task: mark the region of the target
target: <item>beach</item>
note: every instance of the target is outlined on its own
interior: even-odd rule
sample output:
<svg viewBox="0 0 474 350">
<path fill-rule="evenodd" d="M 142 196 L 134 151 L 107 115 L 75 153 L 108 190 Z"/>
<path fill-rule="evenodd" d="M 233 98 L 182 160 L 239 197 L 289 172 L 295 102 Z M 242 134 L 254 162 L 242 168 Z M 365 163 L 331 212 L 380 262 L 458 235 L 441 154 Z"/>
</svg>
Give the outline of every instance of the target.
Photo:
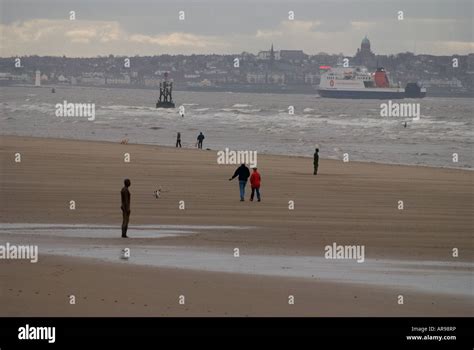
<svg viewBox="0 0 474 350">
<path fill-rule="evenodd" d="M 39 260 L 35 264 L 22 260 L 1 260 L 1 316 L 424 316 L 469 316 L 474 310 L 472 290 L 473 252 L 472 228 L 473 194 L 473 172 L 467 170 L 321 159 L 317 176 L 312 175 L 312 154 L 307 157 L 258 154 L 258 168 L 262 176 L 262 202 L 250 202 L 248 184 L 245 203 L 239 201 L 237 180 L 229 181 L 237 165 L 217 165 L 217 151 L 147 145 L 15 136 L 1 136 L 0 243 L 38 244 Z M 365 246 L 365 262 L 324 260 L 326 246 L 334 244 Z M 128 239 L 121 239 L 120 190 L 126 177 L 131 180 L 131 215 Z M 132 250 L 129 260 L 119 259 L 123 248 Z M 76 305 L 69 304 L 69 295 L 76 295 Z M 160 198 L 153 196 L 158 187 L 162 192 Z M 124 162 L 124 153 L 130 154 L 130 162 Z M 21 155 L 21 162 L 15 162 L 17 152 Z M 289 296 L 294 296 L 294 304 L 288 304 Z M 179 296 L 185 296 L 184 304 L 179 303 Z"/>
</svg>

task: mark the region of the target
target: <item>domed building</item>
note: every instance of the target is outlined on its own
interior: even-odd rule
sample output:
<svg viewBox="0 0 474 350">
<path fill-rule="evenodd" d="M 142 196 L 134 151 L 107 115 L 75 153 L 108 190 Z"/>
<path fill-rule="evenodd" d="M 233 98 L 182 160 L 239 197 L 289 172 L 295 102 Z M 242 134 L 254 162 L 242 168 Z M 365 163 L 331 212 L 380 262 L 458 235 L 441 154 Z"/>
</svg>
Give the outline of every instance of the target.
<svg viewBox="0 0 474 350">
<path fill-rule="evenodd" d="M 366 35 L 363 39 L 361 43 L 361 47 L 360 51 L 364 52 L 371 52 L 370 47 L 370 41 Z"/>
<path fill-rule="evenodd" d="M 370 41 L 366 35 L 362 40 L 360 49 L 358 49 L 356 54 L 354 57 L 354 64 L 356 65 L 360 65 L 365 66 L 370 69 L 375 69 L 377 64 L 375 55 L 371 50 L 371 45 Z"/>
</svg>

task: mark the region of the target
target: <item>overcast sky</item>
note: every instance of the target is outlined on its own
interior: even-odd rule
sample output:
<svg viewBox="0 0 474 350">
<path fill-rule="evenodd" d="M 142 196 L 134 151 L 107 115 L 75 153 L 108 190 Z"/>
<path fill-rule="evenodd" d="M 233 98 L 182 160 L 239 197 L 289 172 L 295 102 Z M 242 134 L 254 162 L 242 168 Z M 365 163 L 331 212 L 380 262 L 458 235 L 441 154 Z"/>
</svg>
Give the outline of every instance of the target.
<svg viewBox="0 0 474 350">
<path fill-rule="evenodd" d="M 255 53 L 269 48 L 273 42 L 275 49 L 302 49 L 305 53 L 314 54 L 320 52 L 354 54 L 364 36 L 368 35 L 375 54 L 389 54 L 410 51 L 419 54 L 424 53 L 440 55 L 465 54 L 474 52 L 473 35 L 473 0 L 316 0 L 298 1 L 252 0 L 171 1 L 149 0 L 0 0 L 0 55 L 4 57 L 18 55 L 65 55 L 69 57 L 86 57 L 111 54 L 131 56 L 140 55 L 217 53 L 236 54 L 245 51 Z M 178 20 L 179 11 L 185 11 L 185 21 Z M 398 11 L 403 11 L 404 21 L 397 20 Z M 288 18 L 288 11 L 294 11 L 294 21 Z M 70 11 L 75 11 L 76 20 L 70 20 Z"/>
</svg>

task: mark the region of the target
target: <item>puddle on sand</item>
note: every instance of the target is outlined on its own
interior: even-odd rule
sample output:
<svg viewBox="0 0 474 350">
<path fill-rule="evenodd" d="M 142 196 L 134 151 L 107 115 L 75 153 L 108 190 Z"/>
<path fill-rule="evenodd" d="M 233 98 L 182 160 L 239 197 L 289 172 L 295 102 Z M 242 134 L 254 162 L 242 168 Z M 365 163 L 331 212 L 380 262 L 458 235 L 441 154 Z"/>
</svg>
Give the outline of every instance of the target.
<svg viewBox="0 0 474 350">
<path fill-rule="evenodd" d="M 49 250 L 43 246 L 40 252 L 47 254 L 61 255 L 99 259 L 111 262 L 118 262 L 150 266 L 167 267 L 207 271 L 289 277 L 296 277 L 346 283 L 368 284 L 387 287 L 398 290 L 407 288 L 430 293 L 437 293 L 473 297 L 473 278 L 474 264 L 468 263 L 429 261 L 419 261 L 377 260 L 367 259 L 361 264 L 354 261 L 340 260 L 328 260 L 323 257 L 259 255 L 247 255 L 243 254 L 238 258 L 233 258 L 233 253 L 212 252 L 208 250 L 177 247 L 159 247 L 131 246 L 131 257 L 127 260 L 120 260 L 120 248 L 112 248 L 104 246 L 91 248 L 84 246 L 83 248 L 53 247 Z"/>
<path fill-rule="evenodd" d="M 34 235 L 81 238 L 116 238 L 120 236 L 121 232 L 120 226 L 104 225 L 91 225 L 45 224 L 14 223 L 0 223 L 0 234 L 3 233 L 17 235 Z M 249 227 L 230 226 L 188 225 L 134 225 L 129 227 L 128 235 L 134 238 L 160 238 L 194 234 L 204 230 L 239 230 L 251 228 Z"/>
</svg>

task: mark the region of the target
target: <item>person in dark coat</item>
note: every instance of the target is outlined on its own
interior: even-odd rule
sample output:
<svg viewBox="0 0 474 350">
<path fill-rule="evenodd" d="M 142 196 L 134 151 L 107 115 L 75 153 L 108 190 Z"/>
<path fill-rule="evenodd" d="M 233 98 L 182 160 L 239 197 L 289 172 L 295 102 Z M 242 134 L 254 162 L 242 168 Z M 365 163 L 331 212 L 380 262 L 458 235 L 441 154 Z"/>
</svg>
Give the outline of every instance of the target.
<svg viewBox="0 0 474 350">
<path fill-rule="evenodd" d="M 248 167 L 244 164 L 243 164 L 238 168 L 237 168 L 233 176 L 228 180 L 230 181 L 237 177 L 238 175 L 240 194 L 240 201 L 244 201 L 245 193 L 245 188 L 247 181 L 250 176 L 250 172 Z"/>
<path fill-rule="evenodd" d="M 128 238 L 127 233 L 128 226 L 130 214 L 130 206 L 131 196 L 128 188 L 130 187 L 131 183 L 129 179 L 125 179 L 124 182 L 124 186 L 121 191 L 121 208 L 123 217 L 122 228 L 122 238 Z"/>
<path fill-rule="evenodd" d="M 318 175 L 317 174 L 319 163 L 319 149 L 317 148 L 315 149 L 313 165 L 314 165 L 314 175 Z"/>
<path fill-rule="evenodd" d="M 180 147 L 179 148 L 183 147 L 181 145 L 181 136 L 180 132 L 177 133 L 176 148 Z"/>
<path fill-rule="evenodd" d="M 198 142 L 198 148 L 201 149 L 202 149 L 203 143 L 203 139 L 204 141 L 205 137 L 201 131 L 197 138 Z"/>
</svg>

